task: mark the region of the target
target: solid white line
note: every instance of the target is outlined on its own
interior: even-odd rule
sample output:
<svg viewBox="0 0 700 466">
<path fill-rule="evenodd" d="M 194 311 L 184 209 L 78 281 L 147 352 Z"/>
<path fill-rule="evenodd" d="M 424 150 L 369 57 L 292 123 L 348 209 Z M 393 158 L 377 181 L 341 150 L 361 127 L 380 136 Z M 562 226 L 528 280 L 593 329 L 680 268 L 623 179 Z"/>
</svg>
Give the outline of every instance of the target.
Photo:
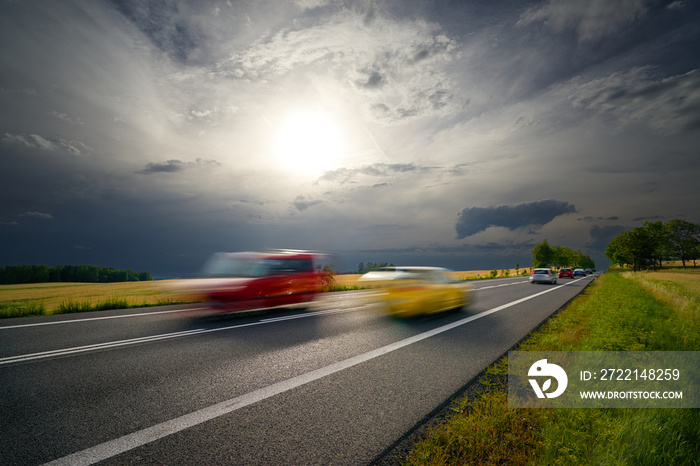
<svg viewBox="0 0 700 466">
<path fill-rule="evenodd" d="M 52 466 L 65 465 L 90 465 L 152 442 L 197 425 L 230 413 L 242 408 L 309 383 L 434 336 L 545 294 L 562 288 L 566 284 L 558 287 L 552 287 L 540 292 L 463 319 L 350 358 L 338 362 L 322 368 L 268 386 L 156 425 L 95 446 L 47 463 Z"/>
<path fill-rule="evenodd" d="M 43 322 L 28 324 L 23 324 L 7 326 L 0 326 L 0 330 L 19 328 L 40 326 L 61 324 L 80 323 L 89 321 L 113 319 L 147 316 L 151 315 L 172 313 L 193 311 L 195 310 L 206 309 L 203 307 L 198 307 L 192 308 L 162 311 L 157 311 L 109 316 L 94 317 L 79 319 Z"/>
</svg>

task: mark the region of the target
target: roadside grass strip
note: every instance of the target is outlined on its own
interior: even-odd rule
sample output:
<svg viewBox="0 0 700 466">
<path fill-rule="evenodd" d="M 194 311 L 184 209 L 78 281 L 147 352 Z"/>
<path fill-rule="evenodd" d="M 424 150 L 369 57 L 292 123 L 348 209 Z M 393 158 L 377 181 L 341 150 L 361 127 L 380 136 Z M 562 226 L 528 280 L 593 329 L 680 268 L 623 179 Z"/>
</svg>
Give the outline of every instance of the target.
<svg viewBox="0 0 700 466">
<path fill-rule="evenodd" d="M 697 465 L 700 457 L 700 409 L 541 409 L 507 408 L 507 357 L 485 370 L 475 394 L 454 402 L 452 408 L 453 414 L 418 440 L 407 457 L 398 461 L 405 465 L 520 464 L 573 465 L 596 464 L 633 465 Z M 530 335 L 517 349 L 522 351 L 700 351 L 700 325 L 697 315 L 698 289 L 683 282 L 660 283 L 655 275 L 608 273 L 592 284 L 567 307 Z M 700 275 L 696 275 L 692 283 L 700 286 Z"/>
</svg>

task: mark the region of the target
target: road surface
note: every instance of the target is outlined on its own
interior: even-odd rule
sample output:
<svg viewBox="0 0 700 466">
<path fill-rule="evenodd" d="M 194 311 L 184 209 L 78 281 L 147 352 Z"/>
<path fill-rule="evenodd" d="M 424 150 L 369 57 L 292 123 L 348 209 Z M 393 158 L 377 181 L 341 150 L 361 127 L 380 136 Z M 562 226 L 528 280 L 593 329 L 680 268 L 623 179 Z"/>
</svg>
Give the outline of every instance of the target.
<svg viewBox="0 0 700 466">
<path fill-rule="evenodd" d="M 0 320 L 0 464 L 154 464 L 369 464 L 382 455 L 396 441 L 579 292 L 593 279 L 560 280 L 557 285 L 531 285 L 523 277 L 473 282 L 472 302 L 466 309 L 434 317 L 406 321 L 389 318 L 378 308 L 374 291 L 333 293 L 322 296 L 306 310 L 292 309 L 232 318 L 208 318 L 197 305 L 177 306 Z"/>
</svg>

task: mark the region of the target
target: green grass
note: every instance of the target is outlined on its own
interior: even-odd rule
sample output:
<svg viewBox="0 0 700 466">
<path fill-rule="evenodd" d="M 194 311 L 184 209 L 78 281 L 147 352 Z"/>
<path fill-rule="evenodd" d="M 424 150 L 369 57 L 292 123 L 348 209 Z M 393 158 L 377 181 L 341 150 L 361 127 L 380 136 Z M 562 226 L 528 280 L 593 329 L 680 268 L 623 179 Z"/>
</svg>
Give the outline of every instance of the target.
<svg viewBox="0 0 700 466">
<path fill-rule="evenodd" d="M 17 301 L 2 303 L 0 303 L 0 318 L 44 315 L 46 312 L 45 306 L 41 303 L 30 300 L 24 301 Z"/>
<path fill-rule="evenodd" d="M 473 399 L 463 399 L 453 404 L 454 415 L 418 442 L 403 464 L 410 465 L 485 464 L 580 465 L 587 464 L 638 465 L 697 465 L 700 457 L 700 409 L 512 409 L 507 407 L 507 358 L 503 359 L 487 370 L 480 381 L 481 393 Z M 681 282 L 663 283 L 649 275 L 608 273 L 520 345 L 519 351 L 700 351 L 700 328 L 695 305 L 698 295 L 691 285 Z M 683 296 L 685 305 L 679 305 L 675 296 Z"/>
</svg>

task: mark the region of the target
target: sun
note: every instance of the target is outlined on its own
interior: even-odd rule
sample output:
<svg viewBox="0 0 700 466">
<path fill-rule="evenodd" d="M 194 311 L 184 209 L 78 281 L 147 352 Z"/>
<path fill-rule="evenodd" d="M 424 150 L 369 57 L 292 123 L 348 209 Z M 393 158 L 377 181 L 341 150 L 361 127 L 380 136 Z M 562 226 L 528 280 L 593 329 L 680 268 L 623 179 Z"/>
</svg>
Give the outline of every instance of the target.
<svg viewBox="0 0 700 466">
<path fill-rule="evenodd" d="M 283 169 L 311 176 L 316 176 L 336 166 L 342 154 L 344 144 L 341 132 L 337 123 L 326 113 L 319 111 L 303 111 L 290 114 L 283 120 L 277 135 L 277 152 Z"/>
</svg>

